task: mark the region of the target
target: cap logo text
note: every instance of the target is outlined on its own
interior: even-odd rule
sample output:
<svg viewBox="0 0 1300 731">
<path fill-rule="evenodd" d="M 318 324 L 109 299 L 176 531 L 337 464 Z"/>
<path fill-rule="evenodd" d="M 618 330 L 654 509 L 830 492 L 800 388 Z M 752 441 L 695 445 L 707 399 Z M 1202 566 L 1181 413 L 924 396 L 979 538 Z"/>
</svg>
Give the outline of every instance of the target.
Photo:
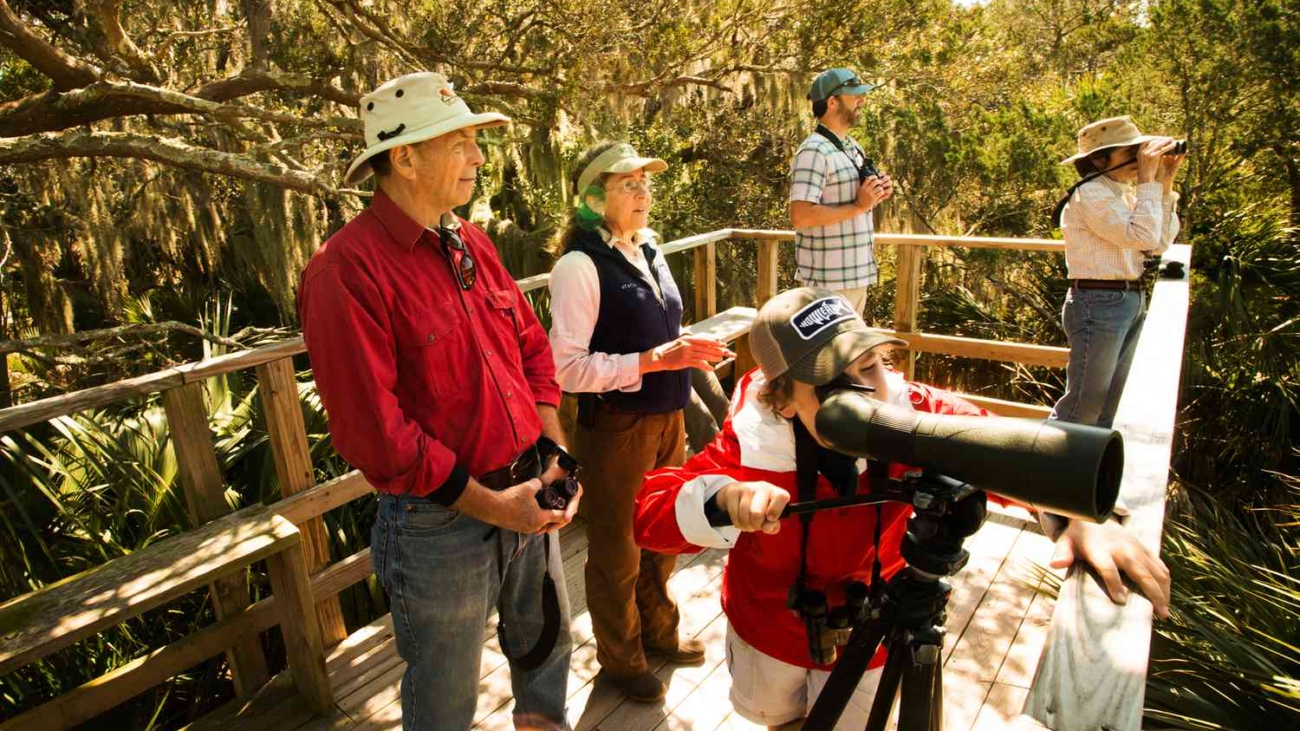
<svg viewBox="0 0 1300 731">
<path fill-rule="evenodd" d="M 853 319 L 855 314 L 845 299 L 838 297 L 828 297 L 817 300 L 800 310 L 791 318 L 790 323 L 803 340 L 810 340 L 828 328 L 843 321 Z"/>
</svg>

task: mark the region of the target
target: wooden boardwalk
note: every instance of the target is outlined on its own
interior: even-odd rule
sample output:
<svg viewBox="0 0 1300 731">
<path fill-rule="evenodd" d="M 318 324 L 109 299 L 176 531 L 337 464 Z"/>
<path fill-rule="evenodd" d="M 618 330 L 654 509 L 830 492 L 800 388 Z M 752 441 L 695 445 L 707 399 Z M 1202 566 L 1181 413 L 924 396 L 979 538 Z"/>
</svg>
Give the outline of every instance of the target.
<svg viewBox="0 0 1300 731">
<path fill-rule="evenodd" d="M 1045 642 L 1053 601 L 1036 591 L 1039 578 L 1033 566 L 1046 566 L 1053 546 L 1024 511 L 991 507 L 988 523 L 966 543 L 973 557 L 966 569 L 953 580 L 945 654 L 946 731 L 988 731 L 1026 723 L 1019 715 Z M 578 521 L 561 535 L 566 576 L 573 617 L 574 650 L 568 691 L 570 723 L 579 731 L 756 731 L 760 728 L 734 714 L 728 699 L 730 680 L 724 659 L 725 619 L 720 610 L 719 592 L 725 552 L 716 550 L 681 558 L 670 585 L 681 606 L 683 635 L 701 638 L 708 649 L 705 664 L 697 667 L 662 665 L 655 670 L 668 686 L 667 697 L 659 704 L 634 704 L 595 679 L 598 669 L 582 578 L 587 549 L 586 534 Z M 385 617 L 350 635 L 330 652 L 327 663 L 337 710 L 331 717 L 313 717 L 282 673 L 250 701 L 227 705 L 189 728 L 231 731 L 397 731 L 401 730 L 400 681 L 404 667 L 394 647 L 390 617 Z M 475 730 L 500 731 L 511 727 L 511 698 L 508 667 L 495 638 L 494 621 L 486 626 Z"/>
</svg>

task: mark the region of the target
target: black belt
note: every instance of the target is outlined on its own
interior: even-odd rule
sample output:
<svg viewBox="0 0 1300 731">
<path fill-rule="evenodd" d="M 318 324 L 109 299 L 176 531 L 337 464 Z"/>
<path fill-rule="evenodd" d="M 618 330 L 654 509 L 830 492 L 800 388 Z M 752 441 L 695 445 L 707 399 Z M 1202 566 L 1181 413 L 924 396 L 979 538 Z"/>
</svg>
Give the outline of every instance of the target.
<svg viewBox="0 0 1300 731">
<path fill-rule="evenodd" d="M 1108 280 L 1078 279 L 1070 281 L 1073 288 L 1084 289 L 1132 290 L 1136 291 L 1144 288 L 1144 280 L 1140 279 L 1136 280 Z"/>
<path fill-rule="evenodd" d="M 486 473 L 478 478 L 479 482 L 493 491 L 502 491 L 512 486 L 540 476 L 542 472 L 538 451 L 535 444 L 528 447 L 510 464 L 505 467 Z"/>
</svg>

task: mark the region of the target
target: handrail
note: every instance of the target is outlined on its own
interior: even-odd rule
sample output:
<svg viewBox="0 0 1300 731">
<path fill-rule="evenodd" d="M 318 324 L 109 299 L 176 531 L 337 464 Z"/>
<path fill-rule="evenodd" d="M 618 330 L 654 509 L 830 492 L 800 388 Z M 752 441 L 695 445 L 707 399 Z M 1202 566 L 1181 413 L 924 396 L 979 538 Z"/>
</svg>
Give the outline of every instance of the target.
<svg viewBox="0 0 1300 731">
<path fill-rule="evenodd" d="M 125 399 L 149 395 L 215 376 L 248 368 L 306 352 L 302 336 L 296 336 L 273 344 L 162 370 L 154 373 L 14 406 L 0 410 L 0 434 L 84 410 L 108 405 Z M 877 243 L 893 245 L 1012 249 L 1017 250 L 1063 252 L 1063 243 L 1053 240 L 876 233 Z M 753 240 L 761 242 L 793 241 L 794 231 L 727 228 L 686 237 L 666 243 L 660 248 L 665 255 L 682 252 L 730 240 Z M 515 280 L 521 290 L 527 292 L 542 288 L 549 282 L 550 273 L 543 273 Z M 918 342 L 913 349 L 919 352 L 948 353 L 941 350 L 925 350 Z M 760 289 L 775 289 L 771 282 L 760 282 Z M 774 267 L 762 273 L 770 280 L 775 276 Z M 1003 343 L 1037 348 L 1030 344 Z M 925 338 L 946 337 L 926 334 Z"/>
<path fill-rule="evenodd" d="M 1123 606 L 1113 604 L 1094 575 L 1075 566 L 1060 589 L 1046 644 L 1023 712 L 1057 731 L 1107 730 L 1126 731 L 1140 729 L 1152 633 L 1152 606 L 1135 591 Z M 1187 272 L 1182 279 L 1158 279 L 1133 361 L 1142 366 L 1133 368 L 1120 401 L 1115 426 L 1124 436 L 1125 459 L 1120 498 L 1128 513 L 1125 523 L 1151 551 L 1159 553 L 1176 420 L 1190 292 L 1190 246 L 1174 245 L 1163 256 L 1166 261 L 1182 261 Z"/>
</svg>

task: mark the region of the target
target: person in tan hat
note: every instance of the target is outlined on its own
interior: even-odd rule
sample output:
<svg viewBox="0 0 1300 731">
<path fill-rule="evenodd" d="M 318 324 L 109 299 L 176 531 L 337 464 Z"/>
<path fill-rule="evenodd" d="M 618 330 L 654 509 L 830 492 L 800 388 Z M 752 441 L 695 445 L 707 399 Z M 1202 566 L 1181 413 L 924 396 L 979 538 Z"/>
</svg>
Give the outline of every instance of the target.
<svg viewBox="0 0 1300 731">
<path fill-rule="evenodd" d="M 587 598 L 602 676 L 633 701 L 652 702 L 664 698 L 666 687 L 650 668 L 651 659 L 698 665 L 704 661 L 704 647 L 696 640 L 678 637 L 679 611 L 667 585 L 677 556 L 638 549 L 632 538 L 632 504 L 645 472 L 685 461 L 684 409 L 691 396 L 691 369 L 713 370 L 711 364 L 732 355 L 722 342 L 681 333 L 682 299 L 648 219 L 653 202 L 650 174 L 666 169 L 664 160 L 642 157 L 625 141 L 592 145 L 579 159 L 574 172 L 575 203 L 570 222 L 557 241 L 564 253 L 551 273 L 552 341 L 558 380 L 565 392 L 578 395 L 578 417 L 573 436 L 574 456 L 584 464 L 584 484 L 590 495 L 583 505 L 590 547 L 585 568 Z"/>
<path fill-rule="evenodd" d="M 568 604 L 556 530 L 571 521 L 579 504 L 580 488 L 564 510 L 541 507 L 538 491 L 568 478 L 578 467 L 563 451 L 564 437 L 557 414 L 560 391 L 546 334 L 483 231 L 452 212 L 470 201 L 484 157 L 476 141 L 476 130 L 508 123 L 500 113 L 473 113 L 442 75 L 422 72 L 393 79 L 359 101 L 367 146 L 345 175 L 352 186 L 374 175 L 377 187 L 371 205 L 322 245 L 303 272 L 298 299 L 303 332 L 335 449 L 380 492 L 371 544 L 373 569 L 389 594 L 396 645 L 406 665 L 401 692 L 403 729 L 470 729 L 479 688 L 482 627 L 494 609 L 499 615 L 498 639 L 511 667 L 516 728 L 567 729 L 565 702 L 571 647 Z"/>
<path fill-rule="evenodd" d="M 796 453 L 816 453 L 816 493 L 799 499 L 823 499 L 882 490 L 884 478 L 901 476 L 904 466 L 888 465 L 888 473 L 867 469 L 864 461 L 833 452 L 817 434 L 815 418 L 820 407 L 817 387 L 833 383 L 872 390 L 870 396 L 899 407 L 940 414 L 988 415 L 950 392 L 905 380 L 885 359 L 889 347 L 906 343 L 868 328 L 848 300 L 828 289 L 799 288 L 780 293 L 760 309 L 749 340 L 759 367 L 739 378 L 729 417 L 715 442 L 680 468 L 658 470 L 647 475 L 635 508 L 636 541 L 646 549 L 689 554 L 710 547 L 731 549 L 723 576 L 722 603 L 728 622 L 726 658 L 732 679 L 730 699 L 738 715 L 769 728 L 800 725 L 835 667 L 812 659 L 807 625 L 787 605 L 788 596 L 822 591 L 829 606 L 842 605 L 848 581 L 870 582 L 873 562 L 878 554 L 884 579 L 903 567 L 900 548 L 911 506 L 888 502 L 879 509 L 826 510 L 783 521 L 778 518 L 798 489 Z M 1117 568 L 1125 571 L 1152 600 L 1159 615 L 1167 615 L 1169 578 L 1165 566 L 1121 526 L 1072 523 L 1065 530 L 1061 557 L 1053 565 L 1067 565 L 1076 555 L 1095 565 L 1115 600 L 1124 601 L 1124 589 Z M 876 655 L 835 728 L 863 729 L 881 674 L 882 655 Z M 726 511 L 734 527 L 712 527 L 705 515 L 712 510 Z"/>
<path fill-rule="evenodd" d="M 1089 124 L 1078 132 L 1078 152 L 1061 163 L 1075 165 L 1082 178 L 1066 198 L 1060 220 L 1063 233 L 1070 286 L 1062 308 L 1062 323 L 1071 348 L 1066 391 L 1053 410 L 1053 418 L 1109 428 L 1113 423 L 1146 314 L 1145 258 L 1165 252 L 1178 234 L 1177 195 L 1173 189 L 1174 179 L 1184 154 L 1176 154 L 1178 143 L 1169 137 L 1143 135 L 1129 117 L 1116 117 Z"/>
</svg>

